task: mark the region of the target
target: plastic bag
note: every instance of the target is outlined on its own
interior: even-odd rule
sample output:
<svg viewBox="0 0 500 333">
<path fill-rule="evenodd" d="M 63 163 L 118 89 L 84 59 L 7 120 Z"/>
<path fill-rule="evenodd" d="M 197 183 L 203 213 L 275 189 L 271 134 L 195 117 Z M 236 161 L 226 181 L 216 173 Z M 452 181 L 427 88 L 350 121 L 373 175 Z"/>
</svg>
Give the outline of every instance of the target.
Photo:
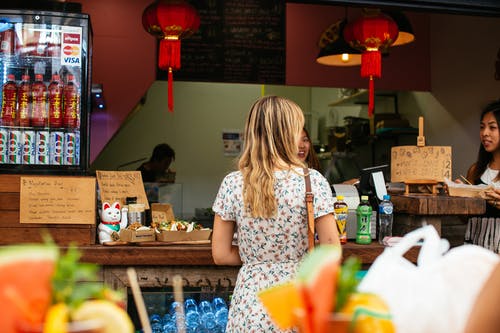
<svg viewBox="0 0 500 333">
<path fill-rule="evenodd" d="M 393 247 L 389 247 L 376 259 L 359 285 L 358 290 L 364 292 L 372 292 L 377 294 L 385 300 L 389 306 L 398 332 L 408 333 L 457 332 L 463 332 L 472 307 L 481 288 L 493 269 L 500 259 L 498 255 L 481 247 L 473 245 L 465 245 L 454 248 L 448 251 L 449 245 L 448 241 L 440 238 L 433 226 L 426 226 L 411 232 L 404 236 L 399 243 Z M 402 256 L 411 248 L 419 244 L 423 240 L 416 266 Z"/>
</svg>

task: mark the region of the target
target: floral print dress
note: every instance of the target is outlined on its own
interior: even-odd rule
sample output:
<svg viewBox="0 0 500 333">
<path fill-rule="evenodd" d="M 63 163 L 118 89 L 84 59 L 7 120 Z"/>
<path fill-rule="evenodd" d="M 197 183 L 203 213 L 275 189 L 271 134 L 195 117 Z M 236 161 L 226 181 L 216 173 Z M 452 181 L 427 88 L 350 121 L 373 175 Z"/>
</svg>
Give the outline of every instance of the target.
<svg viewBox="0 0 500 333">
<path fill-rule="evenodd" d="M 238 171 L 228 174 L 222 182 L 213 206 L 214 213 L 221 215 L 222 220 L 237 224 L 239 253 L 243 263 L 238 275 L 231 302 L 226 332 L 280 332 L 279 328 L 274 325 L 256 295 L 258 291 L 278 283 L 292 279 L 296 271 L 297 265 L 308 249 L 307 226 L 305 195 L 305 182 L 302 169 L 298 168 L 292 170 L 275 171 L 276 180 L 274 188 L 278 211 L 277 216 L 269 219 L 259 218 L 252 218 L 244 214 L 243 198 L 242 194 L 243 182 L 242 174 Z M 331 188 L 326 179 L 317 171 L 309 168 L 311 179 L 311 185 L 314 196 L 314 214 L 316 218 L 333 212 L 333 200 Z"/>
</svg>

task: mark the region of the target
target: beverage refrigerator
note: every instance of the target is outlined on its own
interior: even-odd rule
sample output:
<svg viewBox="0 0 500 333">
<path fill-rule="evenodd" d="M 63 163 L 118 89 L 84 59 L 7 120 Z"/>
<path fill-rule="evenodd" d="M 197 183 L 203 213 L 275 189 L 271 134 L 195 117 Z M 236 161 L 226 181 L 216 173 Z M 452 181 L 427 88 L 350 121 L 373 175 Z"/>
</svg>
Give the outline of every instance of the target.
<svg viewBox="0 0 500 333">
<path fill-rule="evenodd" d="M 89 15 L 83 13 L 36 10 L 26 10 L 0 9 L 0 79 L 2 91 L 0 95 L 1 102 L 0 119 L 0 173 L 26 173 L 84 175 L 88 172 L 89 162 L 89 114 L 91 110 L 91 75 L 92 33 Z"/>
</svg>

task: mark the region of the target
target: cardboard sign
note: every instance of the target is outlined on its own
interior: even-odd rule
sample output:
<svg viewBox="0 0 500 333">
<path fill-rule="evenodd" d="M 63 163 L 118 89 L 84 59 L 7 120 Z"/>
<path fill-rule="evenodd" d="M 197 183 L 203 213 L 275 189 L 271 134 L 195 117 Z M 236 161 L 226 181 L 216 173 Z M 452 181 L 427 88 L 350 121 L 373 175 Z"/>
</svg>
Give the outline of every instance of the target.
<svg viewBox="0 0 500 333">
<path fill-rule="evenodd" d="M 20 180 L 20 223 L 57 224 L 95 224 L 96 220 L 96 197 L 95 178 L 91 177 L 33 176 L 23 176 Z"/>
<path fill-rule="evenodd" d="M 152 221 L 158 223 L 171 221 L 176 219 L 175 218 L 174 213 L 171 205 L 169 204 L 153 203 L 152 206 Z"/>
<path fill-rule="evenodd" d="M 107 202 L 111 203 L 118 201 L 122 207 L 126 202 L 126 197 L 137 197 L 137 203 L 144 204 L 146 209 L 149 209 L 149 205 L 145 191 L 140 171 L 105 171 L 97 170 L 96 173 L 100 194 L 101 202 Z"/>
<path fill-rule="evenodd" d="M 452 172 L 452 151 L 450 146 L 426 146 L 422 147 L 414 146 L 399 146 L 391 148 L 391 182 L 403 182 L 409 180 L 435 180 L 441 182 L 446 178 L 451 178 Z"/>
</svg>

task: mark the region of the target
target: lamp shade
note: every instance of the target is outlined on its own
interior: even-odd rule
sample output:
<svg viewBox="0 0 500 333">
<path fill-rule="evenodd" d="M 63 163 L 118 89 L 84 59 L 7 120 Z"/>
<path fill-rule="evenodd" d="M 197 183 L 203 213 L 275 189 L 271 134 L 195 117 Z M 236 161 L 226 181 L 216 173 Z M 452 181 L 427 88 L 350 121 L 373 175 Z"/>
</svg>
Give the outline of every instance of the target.
<svg viewBox="0 0 500 333">
<path fill-rule="evenodd" d="M 163 70 L 168 70 L 168 106 L 170 111 L 173 111 L 173 94 L 172 90 L 173 80 L 173 75 L 172 71 L 181 68 L 181 39 L 190 36 L 198 30 L 200 23 L 200 18 L 195 8 L 183 0 L 158 0 L 151 4 L 143 11 L 142 20 L 143 27 L 147 32 L 160 39 L 158 63 L 159 68 Z"/>
<path fill-rule="evenodd" d="M 343 34 L 343 30 L 348 22 L 345 20 L 340 20 L 333 24 L 327 29 L 323 33 L 319 41 L 320 51 L 316 59 L 316 62 L 323 65 L 336 66 L 355 66 L 361 64 L 361 52 L 351 47 L 345 40 Z"/>
<path fill-rule="evenodd" d="M 413 42 L 415 39 L 415 35 L 413 31 L 412 25 L 407 17 L 403 12 L 395 10 L 383 10 L 383 13 L 389 16 L 394 20 L 398 27 L 399 32 L 397 38 L 391 46 L 395 46 L 407 44 Z"/>
</svg>

